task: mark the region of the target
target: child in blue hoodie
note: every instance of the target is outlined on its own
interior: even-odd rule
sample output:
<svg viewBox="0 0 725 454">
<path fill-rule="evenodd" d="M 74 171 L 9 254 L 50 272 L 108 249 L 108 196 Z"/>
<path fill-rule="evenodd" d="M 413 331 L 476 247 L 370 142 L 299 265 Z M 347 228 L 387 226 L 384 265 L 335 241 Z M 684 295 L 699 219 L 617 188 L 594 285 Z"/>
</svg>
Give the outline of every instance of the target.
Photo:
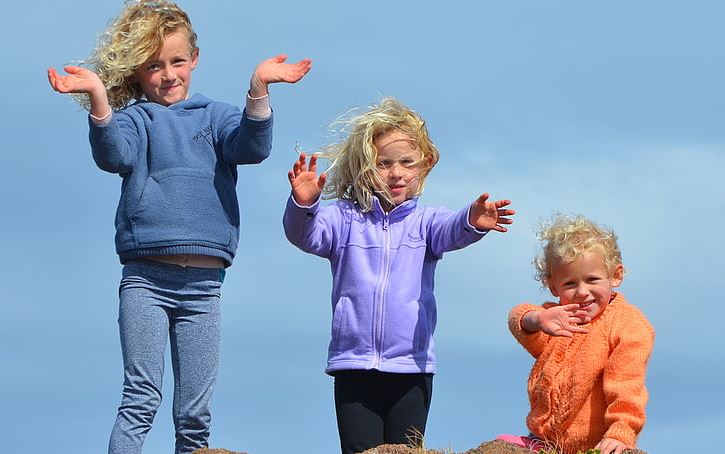
<svg viewBox="0 0 725 454">
<path fill-rule="evenodd" d="M 436 305 L 433 293 L 435 268 L 443 253 L 465 247 L 479 240 L 490 230 L 505 232 L 515 210 L 508 209 L 510 200 L 490 201 L 486 192 L 468 206 L 458 211 L 420 206 L 418 200 L 427 176 L 439 159 L 438 151 L 430 139 L 423 118 L 394 99 L 385 99 L 350 121 L 351 130 L 344 141 L 328 147 L 320 154 L 332 162 L 327 172 L 317 175 L 317 156 L 313 155 L 308 162 L 302 153 L 288 175 L 292 190 L 284 216 L 284 230 L 289 241 L 304 251 L 330 260 L 333 278 L 332 298 L 333 324 L 326 372 L 334 377 L 334 391 L 339 435 L 343 454 L 358 453 L 383 444 L 421 443 L 415 437 L 424 435 L 432 392 L 432 377 L 436 370 L 432 336 L 436 325 Z M 323 207 L 319 202 L 322 195 L 339 200 Z"/>
<path fill-rule="evenodd" d="M 161 0 L 128 1 L 118 18 L 108 28 L 89 63 L 93 70 L 67 65 L 63 76 L 51 68 L 47 71 L 51 87 L 59 93 L 72 93 L 89 111 L 90 141 L 94 160 L 101 169 L 122 176 L 121 195 L 116 215 L 116 249 L 123 267 L 120 289 L 119 323 L 124 370 L 123 396 L 109 443 L 109 453 L 141 453 L 142 445 L 160 403 L 166 341 L 170 338 L 174 383 L 173 414 L 176 433 L 176 453 L 188 453 L 208 445 L 210 418 L 209 404 L 218 370 L 220 335 L 220 290 L 225 268 L 232 264 L 239 237 L 239 213 L 236 193 L 237 165 L 259 163 L 270 154 L 272 134 L 272 117 L 267 88 L 269 83 L 299 81 L 311 67 L 308 59 L 288 65 L 284 54 L 264 61 L 257 66 L 252 76 L 244 112 L 235 106 L 211 100 L 199 94 L 189 96 L 192 72 L 198 64 L 199 51 L 188 15 L 174 3 Z"/>
</svg>

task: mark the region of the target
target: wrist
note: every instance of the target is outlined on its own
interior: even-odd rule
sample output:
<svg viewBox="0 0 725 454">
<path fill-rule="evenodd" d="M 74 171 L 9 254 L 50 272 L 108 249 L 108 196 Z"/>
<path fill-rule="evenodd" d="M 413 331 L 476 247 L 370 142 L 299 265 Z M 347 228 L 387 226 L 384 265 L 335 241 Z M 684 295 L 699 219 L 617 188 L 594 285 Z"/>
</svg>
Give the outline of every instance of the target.
<svg viewBox="0 0 725 454">
<path fill-rule="evenodd" d="M 268 84 L 262 81 L 256 73 L 255 73 L 252 78 L 250 82 L 250 88 L 248 93 L 251 98 L 261 98 L 268 95 Z"/>
</svg>

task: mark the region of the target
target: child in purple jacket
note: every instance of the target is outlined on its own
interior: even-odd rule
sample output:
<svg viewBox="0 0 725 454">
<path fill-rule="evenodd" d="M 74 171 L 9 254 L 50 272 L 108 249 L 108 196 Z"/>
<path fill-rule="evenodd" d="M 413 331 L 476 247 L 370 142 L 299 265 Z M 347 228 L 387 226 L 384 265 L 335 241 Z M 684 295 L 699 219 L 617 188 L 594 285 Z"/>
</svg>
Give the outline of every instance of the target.
<svg viewBox="0 0 725 454">
<path fill-rule="evenodd" d="M 320 155 L 333 162 L 327 172 L 316 175 L 317 156 L 313 155 L 308 162 L 302 153 L 287 176 L 293 189 L 284 216 L 284 227 L 288 240 L 304 251 L 329 259 L 333 277 L 332 299 L 333 325 L 326 372 L 334 377 L 336 414 L 343 454 L 358 453 L 382 444 L 404 444 L 424 434 L 432 391 L 432 377 L 436 370 L 432 336 L 436 325 L 436 305 L 433 293 L 435 266 L 444 253 L 465 247 L 479 240 L 490 230 L 505 232 L 515 210 L 508 209 L 510 200 L 489 201 L 489 193 L 484 193 L 470 205 L 458 211 L 420 206 L 417 202 L 428 174 L 438 161 L 440 154 L 430 139 L 423 119 L 415 112 L 393 99 L 385 99 L 350 121 L 351 130 L 344 141 L 327 147 Z M 318 202 L 323 194 L 328 198 L 338 198 L 336 202 L 323 206 Z"/>
</svg>

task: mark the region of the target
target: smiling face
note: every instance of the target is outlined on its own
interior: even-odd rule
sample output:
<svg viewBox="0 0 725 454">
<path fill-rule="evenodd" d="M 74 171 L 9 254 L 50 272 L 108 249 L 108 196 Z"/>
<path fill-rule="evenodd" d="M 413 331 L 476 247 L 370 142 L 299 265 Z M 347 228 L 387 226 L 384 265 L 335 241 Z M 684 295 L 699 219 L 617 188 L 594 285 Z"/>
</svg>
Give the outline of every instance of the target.
<svg viewBox="0 0 725 454">
<path fill-rule="evenodd" d="M 551 264 L 551 277 L 549 281 L 549 288 L 554 297 L 559 297 L 561 305 L 572 304 L 578 304 L 593 319 L 603 311 L 610 301 L 614 289 L 622 283 L 624 270 L 622 265 L 617 265 L 613 272 L 609 273 L 602 254 L 598 251 L 590 251 L 577 256 L 575 260 L 565 263 L 557 262 Z"/>
<path fill-rule="evenodd" d="M 196 66 L 198 59 L 198 49 L 191 50 L 188 34 L 185 30 L 180 30 L 167 36 L 159 50 L 134 71 L 134 76 L 146 98 L 150 101 L 166 106 L 185 100 L 188 96 L 191 80 L 191 72 Z"/>
<path fill-rule="evenodd" d="M 422 168 L 422 160 L 420 151 L 408 135 L 398 130 L 392 130 L 377 137 L 373 142 L 377 152 L 376 163 L 376 169 L 381 179 L 388 189 L 394 206 L 385 206 L 389 204 L 380 199 L 387 211 L 415 196 L 419 187 L 419 180 Z"/>
</svg>

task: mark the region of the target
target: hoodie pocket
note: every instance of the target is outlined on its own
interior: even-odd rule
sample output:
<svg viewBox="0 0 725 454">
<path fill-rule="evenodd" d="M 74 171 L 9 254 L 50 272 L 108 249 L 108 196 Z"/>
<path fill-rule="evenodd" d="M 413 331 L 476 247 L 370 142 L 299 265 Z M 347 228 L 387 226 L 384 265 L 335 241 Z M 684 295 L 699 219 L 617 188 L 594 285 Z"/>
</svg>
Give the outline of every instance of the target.
<svg viewBox="0 0 725 454">
<path fill-rule="evenodd" d="M 363 314 L 357 313 L 355 305 L 349 298 L 341 297 L 338 301 L 334 308 L 332 328 L 332 338 L 330 344 L 330 353 L 335 354 L 343 353 L 343 356 L 353 355 L 355 356 L 364 354 L 370 350 L 371 341 L 370 337 L 371 329 L 370 322 L 365 322 Z"/>
<path fill-rule="evenodd" d="M 214 181 L 214 175 L 191 168 L 174 168 L 151 174 L 147 179 L 136 209 L 131 216 L 132 227 L 136 241 L 139 246 L 159 246 L 184 242 L 213 246 L 229 247 L 232 242 L 234 232 L 230 219 Z"/>
</svg>

